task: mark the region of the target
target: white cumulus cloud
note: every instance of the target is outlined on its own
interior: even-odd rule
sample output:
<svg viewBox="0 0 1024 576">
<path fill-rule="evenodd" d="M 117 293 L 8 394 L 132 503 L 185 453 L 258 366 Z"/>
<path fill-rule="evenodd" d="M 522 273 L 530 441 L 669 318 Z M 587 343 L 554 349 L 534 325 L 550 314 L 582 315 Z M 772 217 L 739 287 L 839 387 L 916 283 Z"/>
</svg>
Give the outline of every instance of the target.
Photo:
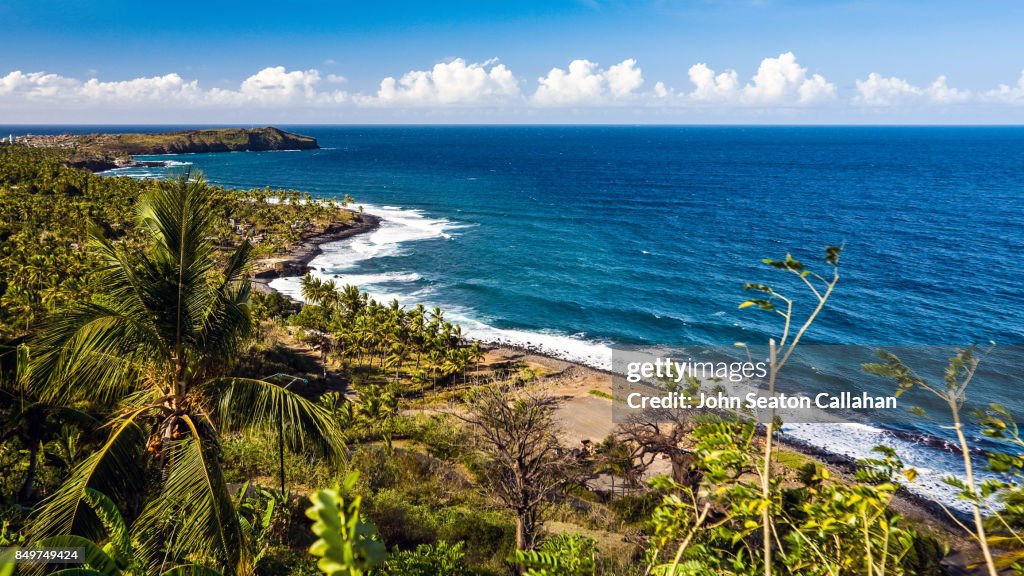
<svg viewBox="0 0 1024 576">
<path fill-rule="evenodd" d="M 209 90 L 202 89 L 197 80 L 187 81 L 176 73 L 118 81 L 104 81 L 94 78 L 84 81 L 51 73 L 13 71 L 0 79 L 0 103 L 22 106 L 51 102 L 67 105 L 100 106 L 104 105 L 121 106 L 157 105 L 187 107 L 310 105 L 317 105 L 344 102 L 347 96 L 343 91 L 319 91 L 320 76 L 317 70 L 289 71 L 279 66 L 265 68 L 245 79 L 237 89 L 214 88 Z"/>
<path fill-rule="evenodd" d="M 538 79 L 538 87 L 533 96 L 535 102 L 542 105 L 599 104 L 626 98 L 634 94 L 644 81 L 642 72 L 635 59 L 627 59 L 606 69 L 600 69 L 597 63 L 588 60 L 578 59 L 572 61 L 566 70 L 557 67 L 550 70 L 547 75 Z"/>
<path fill-rule="evenodd" d="M 865 80 L 857 80 L 855 84 L 858 93 L 854 100 L 861 103 L 874 106 L 883 106 L 903 103 L 919 96 L 921 92 L 919 88 L 900 78 L 892 77 L 885 77 L 872 71 Z"/>
<path fill-rule="evenodd" d="M 493 60 L 481 63 L 468 63 L 463 59 L 457 58 L 451 61 L 437 64 L 430 70 L 410 71 L 398 79 L 387 77 L 381 83 L 375 99 L 379 104 L 400 103 L 416 105 L 458 104 L 472 104 L 514 98 L 520 94 L 517 80 L 506 66 Z M 374 103 L 374 99 L 363 98 L 363 103 Z"/>
<path fill-rule="evenodd" d="M 4 97 L 9 100 L 37 100 L 54 99 L 69 96 L 81 84 L 77 80 L 43 72 L 37 72 L 25 73 L 16 69 L 0 79 L 0 97 Z"/>
<path fill-rule="evenodd" d="M 795 98 L 796 103 L 805 104 L 827 99 L 835 96 L 837 88 L 818 74 L 807 77 L 807 69 L 797 63 L 795 55 L 791 52 L 786 52 L 775 58 L 764 58 L 751 82 L 743 88 L 744 100 L 749 103 L 763 103 L 768 104 L 792 102 Z"/>
<path fill-rule="evenodd" d="M 318 91 L 317 86 L 321 80 L 319 71 L 315 69 L 289 71 L 283 66 L 265 68 L 244 80 L 238 90 L 225 90 L 214 88 L 208 94 L 210 100 L 216 103 L 234 104 L 245 103 L 260 105 L 309 104 L 315 105 L 345 102 L 347 95 L 341 91 Z"/>
<path fill-rule="evenodd" d="M 939 104 L 948 104 L 968 101 L 972 96 L 971 90 L 953 88 L 948 86 L 946 76 L 941 75 L 927 88 L 925 89 L 925 93 L 932 102 Z"/>
<path fill-rule="evenodd" d="M 93 78 L 79 85 L 69 78 L 67 96 L 79 95 L 89 100 L 100 102 L 111 101 L 129 103 L 162 102 L 170 101 L 185 102 L 195 102 L 203 97 L 197 81 L 186 81 L 175 72 L 161 76 L 139 78 L 123 81 L 113 81 L 105 82 Z"/>
<path fill-rule="evenodd" d="M 700 101 L 729 101 L 737 98 L 739 82 L 737 73 L 731 70 L 718 74 L 704 63 L 699 63 L 689 67 L 688 74 L 691 83 L 696 87 L 690 94 L 691 98 Z"/>
<path fill-rule="evenodd" d="M 808 75 L 807 68 L 800 66 L 792 52 L 786 52 L 774 58 L 764 58 L 750 82 L 741 87 L 737 73 L 731 69 L 718 74 L 705 63 L 699 63 L 689 68 L 688 75 L 694 89 L 688 94 L 693 101 L 715 103 L 735 103 L 747 105 L 777 105 L 812 104 L 834 99 L 837 93 L 836 86 L 818 74 Z"/>
<path fill-rule="evenodd" d="M 634 57 L 605 67 L 592 60 L 575 59 L 563 67 L 552 67 L 534 83 L 525 81 L 495 59 L 473 63 L 460 57 L 377 82 L 380 76 L 356 79 L 369 89 L 344 91 L 350 81 L 340 74 L 278 66 L 265 67 L 229 85 L 207 86 L 177 73 L 122 79 L 100 79 L 93 71 L 78 78 L 44 71 L 0 71 L 0 121 L 45 122 L 115 121 L 120 122 L 184 122 L 271 118 L 275 120 L 330 121 L 345 118 L 379 121 L 473 121 L 497 119 L 504 121 L 545 121 L 628 119 L 667 121 L 838 121 L 903 120 L 911 113 L 922 119 L 930 115 L 960 121 L 1007 121 L 1007 111 L 1024 111 L 1024 72 L 1015 80 L 992 89 L 969 89 L 951 85 L 945 74 L 918 85 L 904 78 L 873 72 L 841 91 L 825 77 L 802 66 L 791 51 L 761 60 L 755 73 L 744 79 L 734 70 L 716 71 L 703 61 L 688 68 L 684 87 L 647 77 Z"/>
<path fill-rule="evenodd" d="M 907 105 L 925 103 L 942 105 L 960 103 L 970 100 L 972 96 L 972 91 L 950 87 L 945 75 L 941 75 L 927 87 L 920 87 L 898 77 L 887 77 L 871 72 L 866 79 L 855 82 L 857 92 L 852 101 L 857 104 L 877 107 Z"/>
<path fill-rule="evenodd" d="M 1000 84 L 997 88 L 984 93 L 984 98 L 990 101 L 1006 103 L 1024 103 L 1024 72 L 1023 70 L 1015 86 L 1011 86 L 1004 84 Z"/>
</svg>

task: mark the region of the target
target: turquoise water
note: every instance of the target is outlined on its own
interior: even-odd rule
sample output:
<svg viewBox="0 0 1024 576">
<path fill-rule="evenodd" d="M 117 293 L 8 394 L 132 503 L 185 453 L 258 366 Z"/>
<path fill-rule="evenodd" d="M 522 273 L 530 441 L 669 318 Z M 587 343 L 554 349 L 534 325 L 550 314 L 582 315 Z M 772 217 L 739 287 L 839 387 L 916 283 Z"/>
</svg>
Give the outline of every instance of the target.
<svg viewBox="0 0 1024 576">
<path fill-rule="evenodd" d="M 313 264 L 321 275 L 357 285 L 381 298 L 443 306 L 471 337 L 542 348 L 546 352 L 606 368 L 613 345 L 730 345 L 737 341 L 761 343 L 781 328 L 775 317 L 737 307 L 745 298 L 743 282 L 769 282 L 809 306 L 806 291 L 760 264 L 761 258 L 782 258 L 788 252 L 809 263 L 818 261 L 825 245 L 844 243 L 840 284 L 830 306 L 808 335 L 808 343 L 960 345 L 991 340 L 1003 345 L 1024 343 L 1024 295 L 1019 282 L 1024 258 L 1024 128 L 807 127 L 300 127 L 290 129 L 319 138 L 321 151 L 237 153 L 158 157 L 203 170 L 211 182 L 232 186 L 292 187 L 325 198 L 353 195 L 365 210 L 385 218 L 381 229 L 328 247 Z M 885 433 L 876 428 L 849 428 L 840 437 L 813 427 L 789 431 L 837 452 L 861 455 Z M 889 443 L 908 442 L 909 461 L 934 468 L 936 476 L 954 468 L 956 459 L 935 460 L 932 443 L 886 438 Z M 980 390 L 985 399 L 996 397 L 1024 409 L 1013 390 Z M 119 170 L 120 174 L 159 176 L 179 168 Z M 274 286 L 295 294 L 295 281 L 278 280 Z M 941 435 L 941 431 L 907 425 L 908 429 Z"/>
</svg>

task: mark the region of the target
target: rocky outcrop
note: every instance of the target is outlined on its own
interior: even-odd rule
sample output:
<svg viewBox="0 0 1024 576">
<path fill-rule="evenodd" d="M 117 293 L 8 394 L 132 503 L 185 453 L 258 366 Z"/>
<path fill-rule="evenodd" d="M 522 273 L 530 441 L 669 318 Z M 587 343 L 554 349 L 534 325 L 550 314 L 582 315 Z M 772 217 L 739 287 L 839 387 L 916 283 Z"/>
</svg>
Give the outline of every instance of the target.
<svg viewBox="0 0 1024 576">
<path fill-rule="evenodd" d="M 73 152 L 74 156 L 82 158 L 85 165 L 99 159 L 119 165 L 125 165 L 131 162 L 130 157 L 136 155 L 279 150 L 302 150 L 319 148 L 315 138 L 291 133 L 272 127 L 250 129 L 239 128 L 190 130 L 151 134 L 144 133 L 29 135 L 17 138 L 17 142 L 25 145 L 65 149 Z"/>
</svg>

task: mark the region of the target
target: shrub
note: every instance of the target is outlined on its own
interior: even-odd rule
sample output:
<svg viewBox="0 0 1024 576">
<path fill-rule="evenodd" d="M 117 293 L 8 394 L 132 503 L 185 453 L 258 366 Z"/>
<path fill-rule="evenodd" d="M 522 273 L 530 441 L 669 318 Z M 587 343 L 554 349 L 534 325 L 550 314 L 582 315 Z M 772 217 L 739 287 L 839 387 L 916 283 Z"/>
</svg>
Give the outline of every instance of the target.
<svg viewBox="0 0 1024 576">
<path fill-rule="evenodd" d="M 618 520 L 624 524 L 633 524 L 645 522 L 651 515 L 658 504 L 661 496 L 654 492 L 644 492 L 646 493 L 632 494 L 612 499 L 609 503 L 609 507 L 615 513 Z"/>
<path fill-rule="evenodd" d="M 529 576 L 594 576 L 596 568 L 595 558 L 597 553 L 596 543 L 593 539 L 577 534 L 561 534 L 546 539 L 536 550 L 524 551 L 516 551 L 511 560 L 517 565 L 526 569 L 524 575 Z"/>
<path fill-rule="evenodd" d="M 401 478 L 400 471 L 395 461 L 382 446 L 368 444 L 359 446 L 353 453 L 349 465 L 351 469 L 359 472 L 361 486 L 372 492 L 393 487 L 398 484 Z"/>
<path fill-rule="evenodd" d="M 438 538 L 450 542 L 465 542 L 467 562 L 474 566 L 488 566 L 499 568 L 504 567 L 504 560 L 515 549 L 515 530 L 513 520 L 509 515 L 493 510 L 483 510 L 460 506 L 445 508 L 439 512 Z"/>
<path fill-rule="evenodd" d="M 459 456 L 466 453 L 467 436 L 462 428 L 453 422 L 451 417 L 444 415 L 432 415 L 419 425 L 413 438 L 426 449 L 428 454 L 436 458 L 447 461 L 453 461 Z"/>
<path fill-rule="evenodd" d="M 400 549 L 411 549 L 422 544 L 430 544 L 439 540 L 436 514 L 429 507 L 412 504 L 403 495 L 392 489 L 385 489 L 366 499 L 366 514 L 376 524 L 383 540 L 390 546 L 394 546 Z"/>
<path fill-rule="evenodd" d="M 433 576 L 437 575 L 452 576 L 462 576 L 470 574 L 464 563 L 464 543 L 461 542 L 451 545 L 442 540 L 435 545 L 423 544 L 418 546 L 412 551 L 397 551 L 393 553 L 383 566 L 380 572 L 387 575 L 402 576 Z"/>
<path fill-rule="evenodd" d="M 232 434 L 223 440 L 221 448 L 224 474 L 226 482 L 244 482 L 260 477 L 273 478 L 272 485 L 277 486 L 280 470 L 280 466 L 277 437 L 272 435 L 248 434 Z M 324 460 L 313 456 L 297 454 L 285 451 L 285 472 L 286 480 L 289 484 L 298 483 L 313 487 L 328 485 L 332 481 L 333 471 Z"/>
</svg>

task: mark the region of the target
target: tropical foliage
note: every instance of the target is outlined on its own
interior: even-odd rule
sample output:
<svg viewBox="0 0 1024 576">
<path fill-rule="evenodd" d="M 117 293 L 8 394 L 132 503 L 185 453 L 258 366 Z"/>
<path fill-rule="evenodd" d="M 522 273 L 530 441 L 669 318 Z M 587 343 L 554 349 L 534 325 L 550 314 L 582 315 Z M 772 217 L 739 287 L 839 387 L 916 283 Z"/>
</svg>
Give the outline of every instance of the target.
<svg viewBox="0 0 1024 576">
<path fill-rule="evenodd" d="M 105 288 L 89 301 L 73 304 L 42 324 L 30 347 L 40 352 L 23 378 L 22 389 L 42 401 L 67 405 L 79 403 L 108 410 L 107 437 L 102 446 L 75 466 L 61 487 L 44 502 L 31 532 L 36 538 L 67 534 L 97 535 L 103 524 L 81 504 L 91 489 L 104 493 L 136 516 L 132 529 L 141 555 L 152 566 L 172 555 L 175 560 L 194 558 L 220 566 L 229 574 L 245 572 L 250 563 L 244 537 L 216 455 L 219 435 L 236 430 L 276 431 L 281 422 L 287 448 L 340 457 L 342 449 L 341 435 L 325 408 L 298 395 L 266 381 L 226 375 L 242 344 L 255 330 L 248 311 L 250 244 L 245 240 L 216 267 L 211 237 L 212 193 L 201 179 L 182 177 L 156 186 L 141 199 L 137 218 L 150 239 L 145 251 L 129 253 L 106 238 L 98 227 L 91 230 L 90 248 L 98 255 L 97 278 Z"/>
<path fill-rule="evenodd" d="M 392 382 L 397 383 L 404 375 L 419 387 L 433 389 L 442 384 L 454 382 L 466 383 L 469 372 L 483 356 L 479 343 L 465 343 L 460 327 L 445 320 L 443 311 L 436 307 L 428 311 L 422 305 L 406 310 L 395 299 L 386 305 L 377 302 L 355 286 L 345 285 L 339 288 L 333 280 L 307 274 L 302 281 L 302 296 L 309 304 L 289 319 L 292 324 L 303 329 L 305 339 L 319 348 L 322 359 L 330 358 L 346 369 L 358 372 L 362 369 L 379 370 L 389 374 Z"/>
<path fill-rule="evenodd" d="M 892 450 L 882 447 L 844 472 L 777 443 L 778 419 L 759 422 L 737 415 L 711 414 L 698 419 L 625 423 L 598 443 L 565 447 L 558 416 L 564 387 L 553 393 L 541 384 L 560 378 L 514 361 L 494 361 L 439 309 L 378 302 L 358 289 L 315 274 L 302 279 L 302 305 L 276 293 L 253 293 L 251 280 L 259 256 L 272 255 L 329 226 L 359 216 L 293 191 L 228 190 L 207 184 L 196 174 L 159 182 L 97 176 L 67 167 L 61 152 L 3 145 L 0 149 L 0 464 L 0 546 L 66 545 L 85 549 L 87 561 L 64 575 L 205 574 L 270 575 L 622 575 L 659 574 L 938 575 L 940 558 L 949 551 L 933 527 L 895 511 L 901 488 L 918 477 Z M 957 550 L 989 571 L 1018 570 L 1024 551 L 1024 441 L 1010 412 L 997 404 L 967 418 L 958 413 L 981 355 L 968 348 L 956 354 L 942 383 L 927 382 L 891 353 L 865 369 L 895 381 L 900 390 L 920 387 L 947 402 L 969 477 L 950 480 L 973 513 L 966 521 L 949 510 L 950 521 L 977 546 Z M 777 286 L 749 283 L 743 308 L 768 312 L 782 324 L 769 346 L 772 385 L 826 307 L 838 283 L 840 247 L 828 247 L 822 274 L 792 256 L 764 262 L 784 277 Z M 971 417 L 1006 450 L 981 457 L 962 430 Z M 983 466 L 998 480 L 982 480 L 973 473 Z"/>
<path fill-rule="evenodd" d="M 95 274 L 103 259 L 88 247 L 93 224 L 101 228 L 105 237 L 135 251 L 145 245 L 145 230 L 137 226 L 135 207 L 139 199 L 160 186 L 156 181 L 100 176 L 66 166 L 66 151 L 3 145 L 0 152 L 0 339 L 8 339 L 29 333 L 40 316 L 71 302 L 84 300 L 97 291 Z M 231 249 L 249 237 L 255 257 L 281 252 L 309 233 L 321 230 L 332 222 L 352 220 L 351 213 L 341 209 L 341 202 L 311 202 L 308 195 L 289 190 L 256 189 L 243 191 L 207 186 L 210 197 L 209 236 L 219 258 L 221 249 Z"/>
</svg>

